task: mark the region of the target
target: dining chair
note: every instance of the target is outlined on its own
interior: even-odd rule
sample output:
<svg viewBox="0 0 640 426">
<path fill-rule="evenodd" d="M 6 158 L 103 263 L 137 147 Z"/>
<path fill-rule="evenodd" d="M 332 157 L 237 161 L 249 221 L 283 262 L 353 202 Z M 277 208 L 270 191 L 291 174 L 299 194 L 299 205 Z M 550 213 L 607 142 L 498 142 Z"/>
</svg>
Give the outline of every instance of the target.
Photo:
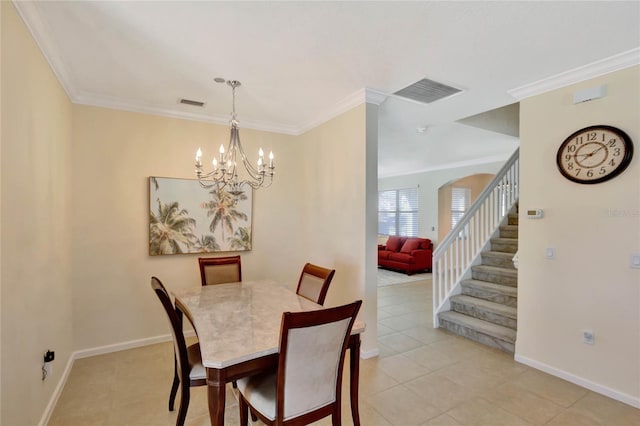
<svg viewBox="0 0 640 426">
<path fill-rule="evenodd" d="M 235 256 L 198 258 L 202 285 L 208 285 L 242 281 L 241 272 L 241 257 L 237 255 Z"/>
<path fill-rule="evenodd" d="M 320 305 L 323 305 L 325 300 L 328 289 L 335 272 L 335 270 L 322 267 L 308 263 L 306 263 L 303 268 L 302 272 L 300 276 L 297 288 L 297 294 L 306 298 Z"/>
<path fill-rule="evenodd" d="M 176 422 L 176 426 L 183 426 L 185 421 L 190 398 L 190 387 L 206 385 L 206 370 L 202 364 L 199 344 L 195 343 L 187 347 L 182 329 L 182 322 L 178 315 L 164 286 L 158 278 L 152 276 L 151 281 L 151 286 L 158 297 L 165 311 L 170 322 L 174 345 L 174 378 L 170 392 L 169 403 L 169 411 L 173 411 L 175 399 L 178 387 L 181 383 L 181 396 L 180 405 Z"/>
<path fill-rule="evenodd" d="M 353 303 L 333 308 L 295 313 L 285 312 L 282 317 L 277 370 L 243 378 L 238 380 L 240 425 L 247 426 L 249 409 L 264 423 L 270 425 L 306 425 L 331 415 L 333 426 L 341 425 L 341 395 L 343 364 L 353 324 L 363 301 L 359 300 Z"/>
</svg>

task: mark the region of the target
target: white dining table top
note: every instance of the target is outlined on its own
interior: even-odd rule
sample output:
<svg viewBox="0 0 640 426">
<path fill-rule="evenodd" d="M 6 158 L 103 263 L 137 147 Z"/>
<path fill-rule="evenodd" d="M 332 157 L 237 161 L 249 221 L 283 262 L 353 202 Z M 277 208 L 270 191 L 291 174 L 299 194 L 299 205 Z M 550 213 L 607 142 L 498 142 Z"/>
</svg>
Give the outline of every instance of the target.
<svg viewBox="0 0 640 426">
<path fill-rule="evenodd" d="M 323 307 L 297 295 L 294 291 L 272 280 L 258 280 L 196 287 L 172 292 L 176 299 L 189 312 L 185 312 L 192 322 L 198 337 L 203 365 L 210 368 L 224 368 L 235 364 L 278 352 L 282 312 L 296 312 L 322 309 Z M 351 334 L 364 332 L 365 323 L 356 320 Z"/>
</svg>

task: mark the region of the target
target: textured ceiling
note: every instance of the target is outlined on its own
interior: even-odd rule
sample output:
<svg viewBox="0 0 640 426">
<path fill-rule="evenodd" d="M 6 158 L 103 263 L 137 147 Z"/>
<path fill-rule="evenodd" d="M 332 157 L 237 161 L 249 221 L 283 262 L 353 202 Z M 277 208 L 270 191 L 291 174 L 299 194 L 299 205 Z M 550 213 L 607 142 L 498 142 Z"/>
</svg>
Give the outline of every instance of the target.
<svg viewBox="0 0 640 426">
<path fill-rule="evenodd" d="M 349 107 L 364 87 L 386 95 L 426 77 L 464 90 L 460 94 L 426 105 L 391 97 L 380 106 L 379 175 L 383 176 L 437 168 L 447 165 L 507 157 L 517 145 L 517 138 L 454 123 L 460 119 L 515 102 L 507 91 L 640 47 L 640 2 L 245 2 L 129 1 L 19 1 L 15 3 L 73 102 L 227 123 L 231 106 L 229 87 L 212 82 L 214 77 L 240 80 L 243 84 L 237 93 L 237 109 L 241 126 L 298 134 Z M 207 102 L 203 109 L 177 103 L 179 97 Z M 428 126 L 428 132 L 418 133 L 415 128 Z"/>
</svg>

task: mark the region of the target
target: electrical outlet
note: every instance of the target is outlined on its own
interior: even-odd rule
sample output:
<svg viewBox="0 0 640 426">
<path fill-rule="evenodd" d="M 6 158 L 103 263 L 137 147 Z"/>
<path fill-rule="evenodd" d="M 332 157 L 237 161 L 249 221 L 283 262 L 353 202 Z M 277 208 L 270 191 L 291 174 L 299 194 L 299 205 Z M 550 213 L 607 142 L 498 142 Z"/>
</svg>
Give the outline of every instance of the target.
<svg viewBox="0 0 640 426">
<path fill-rule="evenodd" d="M 593 331 L 589 330 L 583 330 L 583 343 L 591 345 L 593 345 L 595 340 L 595 336 Z"/>
<path fill-rule="evenodd" d="M 51 350 L 47 350 L 44 355 L 43 357 L 42 374 L 42 379 L 43 381 L 49 376 L 52 374 L 52 362 L 54 361 L 55 357 L 55 352 Z"/>
</svg>

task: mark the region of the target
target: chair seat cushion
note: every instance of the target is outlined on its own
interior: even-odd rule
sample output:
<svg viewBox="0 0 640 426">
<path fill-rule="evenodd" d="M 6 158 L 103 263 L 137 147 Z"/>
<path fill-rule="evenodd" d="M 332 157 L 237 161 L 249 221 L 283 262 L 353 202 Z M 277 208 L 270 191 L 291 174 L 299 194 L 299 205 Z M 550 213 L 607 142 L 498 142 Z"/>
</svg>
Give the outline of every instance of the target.
<svg viewBox="0 0 640 426">
<path fill-rule="evenodd" d="M 189 360 L 190 372 L 189 377 L 191 380 L 198 379 L 206 379 L 206 371 L 202 363 L 199 343 L 195 343 L 187 348 L 187 352 Z"/>
<path fill-rule="evenodd" d="M 255 409 L 270 420 L 275 420 L 276 402 L 276 372 L 271 372 L 253 376 L 246 378 L 242 378 L 237 380 L 238 389 L 242 394 L 247 402 Z"/>
</svg>

